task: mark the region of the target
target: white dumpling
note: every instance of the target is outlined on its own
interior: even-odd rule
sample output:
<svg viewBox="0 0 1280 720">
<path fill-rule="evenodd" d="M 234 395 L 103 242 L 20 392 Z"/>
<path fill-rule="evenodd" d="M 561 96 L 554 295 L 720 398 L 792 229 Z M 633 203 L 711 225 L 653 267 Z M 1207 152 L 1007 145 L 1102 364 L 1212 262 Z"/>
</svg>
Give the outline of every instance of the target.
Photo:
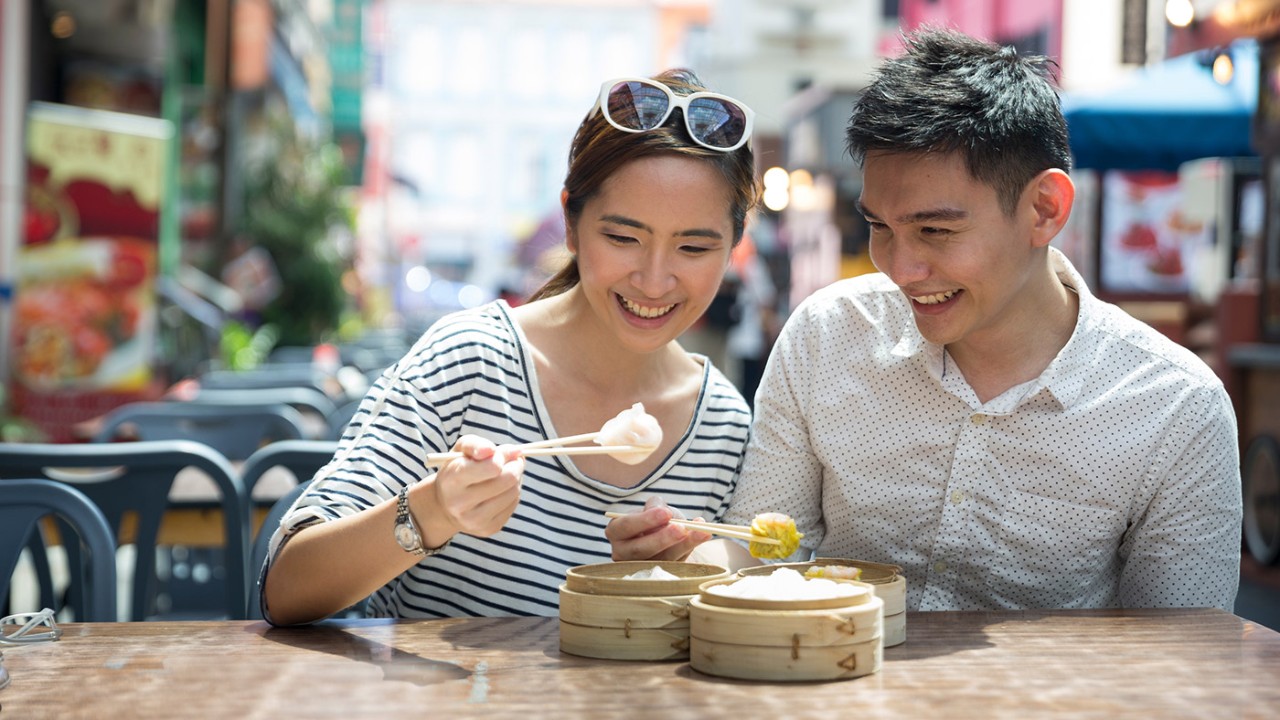
<svg viewBox="0 0 1280 720">
<path fill-rule="evenodd" d="M 663 432 L 655 417 L 646 413 L 642 403 L 637 403 L 606 422 L 595 438 L 596 443 L 603 446 L 633 446 L 641 449 L 629 452 L 610 453 L 611 457 L 628 464 L 637 464 L 645 460 L 662 442 Z"/>
</svg>

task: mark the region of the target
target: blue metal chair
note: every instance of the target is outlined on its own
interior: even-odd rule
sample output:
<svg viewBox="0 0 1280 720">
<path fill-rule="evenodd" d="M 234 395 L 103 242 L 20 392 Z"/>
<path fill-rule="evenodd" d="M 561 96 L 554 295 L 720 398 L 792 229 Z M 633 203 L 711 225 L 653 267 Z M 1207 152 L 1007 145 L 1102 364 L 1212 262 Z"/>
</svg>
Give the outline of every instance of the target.
<svg viewBox="0 0 1280 720">
<path fill-rule="evenodd" d="M 261 448 L 247 459 L 241 469 L 241 481 L 246 498 L 251 498 L 255 487 L 264 474 L 273 468 L 284 467 L 294 475 L 299 484 L 311 480 L 317 471 L 333 458 L 338 447 L 338 441 L 320 440 L 286 440 L 272 443 Z"/>
<path fill-rule="evenodd" d="M 241 478 L 246 497 L 252 498 L 253 490 L 265 473 L 274 468 L 283 467 L 293 474 L 298 484 L 274 502 L 256 535 L 251 547 L 249 566 L 249 571 L 254 574 L 250 581 L 248 611 L 249 618 L 261 618 L 259 602 L 261 572 L 264 565 L 269 541 L 284 514 L 313 478 L 318 470 L 332 459 L 338 447 L 337 441 L 318 441 L 290 440 L 273 443 L 262 448 L 251 456 L 242 467 Z"/>
<path fill-rule="evenodd" d="M 116 547 L 108 521 L 98 507 L 83 493 L 72 487 L 47 479 L 0 480 L 0 598 L 8 594 L 10 581 L 22 550 L 31 534 L 40 532 L 37 522 L 43 517 L 53 515 L 57 517 L 61 543 L 69 549 L 73 543 L 86 545 L 90 555 L 87 576 L 80 563 L 72 563 L 72 590 L 72 603 L 77 621 L 102 622 L 116 622 Z M 46 597 L 41 599 L 46 606 L 57 609 Z M 69 558 L 81 555 L 69 551 Z"/>
<path fill-rule="evenodd" d="M 310 413 L 322 418 L 327 416 L 334 411 L 336 404 L 331 398 L 315 388 L 301 387 L 252 389 L 201 388 L 190 401 L 196 403 L 230 405 L 257 404 L 258 403 L 285 404 L 303 413 Z"/>
<path fill-rule="evenodd" d="M 332 440 L 341 440 L 349 424 L 357 413 L 364 398 L 358 398 L 349 401 L 338 407 L 326 419 L 328 430 L 328 438 Z"/>
<path fill-rule="evenodd" d="M 185 468 L 194 467 L 212 479 L 218 490 L 217 504 L 222 514 L 225 549 L 225 602 L 221 612 L 231 619 L 243 619 L 247 594 L 248 502 L 238 475 L 224 455 L 203 444 L 188 439 L 105 444 L 40 444 L 0 443 L 0 479 L 46 478 L 73 485 L 91 499 L 106 517 L 116 537 L 120 536 L 121 525 L 127 512 L 136 515 L 134 542 L 136 549 L 130 620 L 144 620 L 157 614 L 157 593 L 156 548 L 161 521 L 170 504 L 170 494 L 176 475 Z M 68 545 L 69 555 L 78 555 L 76 544 Z"/>
<path fill-rule="evenodd" d="M 97 443 L 110 442 L 123 437 L 147 441 L 174 440 L 191 440 L 207 445 L 233 461 L 245 460 L 258 448 L 277 440 L 305 438 L 306 434 L 304 421 L 300 413 L 288 405 L 270 402 L 228 404 L 172 401 L 168 402 L 137 402 L 119 406 L 107 414 L 92 440 Z M 124 432 L 127 427 L 134 429 L 130 436 Z"/>
<path fill-rule="evenodd" d="M 328 374 L 311 363 L 281 363 L 261 366 L 250 370 L 209 370 L 196 378 L 204 389 L 260 389 L 267 388 L 300 387 L 314 388 L 328 395 L 333 393 L 333 378 Z"/>
<path fill-rule="evenodd" d="M 312 481 L 309 479 L 300 483 L 275 502 L 267 515 L 257 536 L 253 542 L 250 555 L 250 568 L 255 574 L 254 580 L 250 583 L 246 613 L 249 619 L 262 619 L 261 602 L 261 585 L 271 538 L 287 511 L 305 491 Z"/>
</svg>

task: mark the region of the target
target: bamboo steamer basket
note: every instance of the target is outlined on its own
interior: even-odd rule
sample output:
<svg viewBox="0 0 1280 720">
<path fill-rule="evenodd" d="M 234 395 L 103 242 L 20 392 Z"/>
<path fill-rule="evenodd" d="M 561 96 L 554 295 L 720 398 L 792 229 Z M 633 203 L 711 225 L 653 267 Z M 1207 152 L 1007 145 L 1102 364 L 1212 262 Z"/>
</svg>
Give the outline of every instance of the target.
<svg viewBox="0 0 1280 720">
<path fill-rule="evenodd" d="M 856 585 L 864 590 L 856 596 L 818 600 L 753 600 L 727 597 L 708 592 L 712 586 L 734 581 L 730 579 L 705 583 L 699 596 L 690 600 L 690 668 L 706 674 L 739 679 L 771 681 L 808 681 L 850 679 L 878 672 L 883 658 L 884 604 L 868 583 L 840 579 L 834 582 Z"/>
<path fill-rule="evenodd" d="M 731 577 L 727 569 L 717 565 L 668 561 L 628 561 L 574 567 L 567 570 L 565 582 L 560 586 L 560 648 L 564 653 L 595 658 L 631 660 L 680 660 L 688 657 L 689 635 L 688 603 L 703 582 Z M 676 576 L 675 580 L 627 580 L 624 576 L 657 566 Z"/>
<path fill-rule="evenodd" d="M 906 580 L 901 567 L 897 565 L 843 558 L 817 558 L 808 562 L 786 563 L 749 567 L 738 571 L 739 576 L 767 574 L 780 567 L 787 567 L 803 573 L 811 567 L 829 565 L 858 567 L 861 571 L 859 581 L 872 585 L 877 596 L 884 600 L 884 620 L 885 624 L 884 647 L 894 647 L 906 641 Z"/>
</svg>

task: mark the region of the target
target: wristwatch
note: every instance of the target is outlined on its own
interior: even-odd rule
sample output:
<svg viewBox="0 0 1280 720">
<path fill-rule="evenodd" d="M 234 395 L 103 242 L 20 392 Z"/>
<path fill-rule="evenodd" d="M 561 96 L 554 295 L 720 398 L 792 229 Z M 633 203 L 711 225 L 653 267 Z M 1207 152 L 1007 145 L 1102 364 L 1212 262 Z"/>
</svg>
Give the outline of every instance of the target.
<svg viewBox="0 0 1280 720">
<path fill-rule="evenodd" d="M 421 534 L 409 511 L 407 497 L 408 487 L 407 485 L 398 493 L 397 506 L 397 513 L 394 530 L 396 542 L 406 551 L 421 556 L 427 556 L 434 555 L 444 550 L 449 544 L 449 540 L 438 547 L 430 549 L 424 548 Z"/>
</svg>

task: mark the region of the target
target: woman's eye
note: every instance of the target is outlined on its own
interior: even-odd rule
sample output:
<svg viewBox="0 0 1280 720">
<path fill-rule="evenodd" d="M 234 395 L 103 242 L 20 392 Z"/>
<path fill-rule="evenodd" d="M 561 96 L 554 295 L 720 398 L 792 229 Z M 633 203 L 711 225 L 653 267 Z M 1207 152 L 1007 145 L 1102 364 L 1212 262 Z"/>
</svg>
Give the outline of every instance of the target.
<svg viewBox="0 0 1280 720">
<path fill-rule="evenodd" d="M 691 245 L 687 246 L 683 246 L 682 250 L 687 253 L 697 255 L 703 254 L 711 252 L 712 248 L 701 246 L 696 246 Z"/>
<path fill-rule="evenodd" d="M 604 236 L 611 241 L 618 244 L 632 244 L 638 241 L 634 238 L 629 236 L 617 235 L 608 233 L 604 233 Z"/>
</svg>

